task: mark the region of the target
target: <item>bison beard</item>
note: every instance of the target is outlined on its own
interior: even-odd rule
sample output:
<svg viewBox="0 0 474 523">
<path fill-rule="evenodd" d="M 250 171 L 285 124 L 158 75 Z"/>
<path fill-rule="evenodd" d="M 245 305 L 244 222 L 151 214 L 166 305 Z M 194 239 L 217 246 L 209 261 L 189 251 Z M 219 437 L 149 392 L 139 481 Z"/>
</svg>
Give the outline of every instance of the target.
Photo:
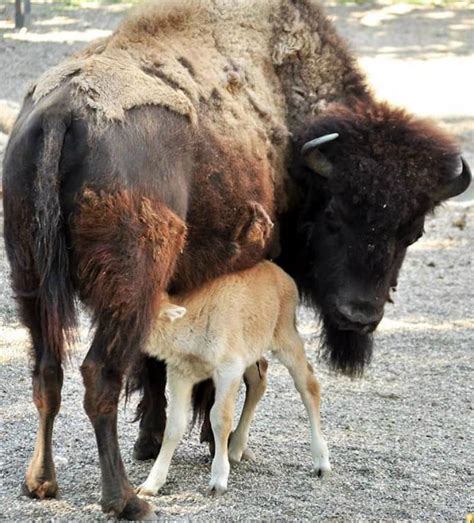
<svg viewBox="0 0 474 523">
<path fill-rule="evenodd" d="M 345 374 L 351 377 L 359 377 L 363 374 L 365 366 L 371 362 L 373 344 L 373 335 L 369 334 L 360 334 L 354 331 L 341 330 L 334 326 L 327 317 L 323 317 L 322 340 L 323 348 L 322 346 L 323 356 L 332 368 Z"/>
</svg>

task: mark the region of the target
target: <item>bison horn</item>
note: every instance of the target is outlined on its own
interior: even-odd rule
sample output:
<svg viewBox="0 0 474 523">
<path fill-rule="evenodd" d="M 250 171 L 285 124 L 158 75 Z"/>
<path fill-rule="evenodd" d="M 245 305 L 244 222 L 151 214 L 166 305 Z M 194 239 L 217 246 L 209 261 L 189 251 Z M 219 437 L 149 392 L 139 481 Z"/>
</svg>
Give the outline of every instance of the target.
<svg viewBox="0 0 474 523">
<path fill-rule="evenodd" d="M 332 163 L 317 149 L 321 145 L 339 138 L 339 133 L 332 133 L 314 139 L 304 144 L 301 150 L 304 162 L 304 164 L 316 173 L 326 178 L 329 177 L 332 170 Z"/>
<path fill-rule="evenodd" d="M 302 155 L 304 156 L 312 150 L 317 147 L 323 144 L 334 140 L 339 137 L 339 133 L 331 133 L 314 139 L 304 144 L 301 150 Z"/>
<path fill-rule="evenodd" d="M 438 191 L 436 195 L 439 200 L 445 200 L 456 196 L 462 193 L 469 187 L 472 177 L 471 171 L 469 165 L 463 157 L 460 157 L 461 168 L 461 172 L 451 179 Z"/>
</svg>

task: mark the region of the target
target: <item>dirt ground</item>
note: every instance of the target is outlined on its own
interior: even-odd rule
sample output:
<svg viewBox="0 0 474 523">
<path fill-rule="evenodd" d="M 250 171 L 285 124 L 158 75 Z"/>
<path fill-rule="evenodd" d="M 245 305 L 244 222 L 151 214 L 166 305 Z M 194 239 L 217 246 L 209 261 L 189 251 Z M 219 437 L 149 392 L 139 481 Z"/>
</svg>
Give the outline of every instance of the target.
<svg viewBox="0 0 474 523">
<path fill-rule="evenodd" d="M 376 338 L 375 360 L 363 380 L 352 381 L 331 373 L 318 358 L 318 325 L 308 310 L 301 310 L 299 326 L 323 387 L 322 415 L 334 473 L 322 481 L 310 475 L 309 434 L 305 412 L 284 368 L 271 361 L 269 387 L 259 409 L 249 443 L 258 459 L 233 468 L 227 495 L 215 500 L 205 496 L 210 466 L 206 449 L 198 443 L 196 430 L 179 447 L 171 467 L 169 482 L 153 501 L 163 520 L 296 520 L 300 521 L 391 520 L 459 521 L 474 510 L 473 386 L 474 356 L 473 274 L 474 206 L 472 191 L 460 201 L 447 205 L 428 221 L 424 238 L 411 249 L 402 273 L 395 306 L 389 306 Z M 472 90 L 474 71 L 473 7 L 463 3 L 444 8 L 401 5 L 328 5 L 328 12 L 356 50 L 377 94 L 420 114 L 436 117 L 457 137 L 468 161 L 474 166 L 474 100 Z M 27 335 L 18 323 L 10 293 L 4 249 L 0 243 L 0 520 L 106 520 L 99 507 L 100 486 L 99 469 L 92 429 L 81 407 L 83 393 L 78 367 L 87 344 L 86 330 L 66 370 L 62 409 L 56 425 L 54 447 L 62 500 L 36 502 L 19 496 L 19 487 L 33 447 L 37 421 L 27 364 Z M 18 105 L 29 83 L 42 72 L 94 38 L 108 33 L 123 16 L 125 7 L 119 4 L 86 9 L 64 9 L 55 4 L 33 4 L 34 24 L 29 32 L 16 32 L 11 25 L 11 5 L 0 8 L 0 98 Z M 130 455 L 137 429 L 130 408 L 121 410 L 119 431 L 124 458 L 134 486 L 145 479 L 151 463 L 135 463 Z M 8 137 L 0 133 L 0 161 Z"/>
</svg>

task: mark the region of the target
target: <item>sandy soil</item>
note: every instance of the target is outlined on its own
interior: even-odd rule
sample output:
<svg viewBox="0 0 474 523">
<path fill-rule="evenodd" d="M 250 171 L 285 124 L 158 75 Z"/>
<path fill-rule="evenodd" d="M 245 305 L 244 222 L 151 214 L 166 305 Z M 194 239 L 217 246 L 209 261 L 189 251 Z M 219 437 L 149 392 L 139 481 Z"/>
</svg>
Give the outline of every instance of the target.
<svg viewBox="0 0 474 523">
<path fill-rule="evenodd" d="M 271 362 L 269 388 L 259 410 L 250 439 L 258 459 L 232 469 L 229 493 L 216 501 L 205 496 L 210 467 L 206 449 L 198 444 L 195 431 L 179 447 L 171 468 L 170 481 L 153 501 L 163 519 L 230 520 L 268 519 L 301 520 L 460 520 L 474 510 L 473 469 L 473 343 L 474 325 L 472 286 L 474 203 L 466 201 L 445 206 L 427 224 L 425 237 L 411 249 L 403 271 L 395 306 L 390 306 L 378 332 L 375 361 L 363 380 L 352 381 L 330 373 L 318 357 L 318 324 L 306 309 L 300 312 L 300 328 L 323 386 L 323 421 L 335 472 L 323 481 L 310 476 L 309 434 L 304 410 L 283 367 Z M 374 86 L 380 96 L 441 120 L 458 138 L 467 159 L 474 165 L 472 76 L 473 70 L 472 8 L 461 5 L 448 9 L 407 6 L 327 6 L 339 29 L 354 44 Z M 100 482 L 96 451 L 91 427 L 81 407 L 82 387 L 77 368 L 87 344 L 87 331 L 67 367 L 62 408 L 55 430 L 55 455 L 62 496 L 60 501 L 36 502 L 17 496 L 26 465 L 32 451 L 37 422 L 27 367 L 27 335 L 17 322 L 8 284 L 5 254 L 0 245 L 0 520 L 104 520 L 98 504 Z M 70 10 L 34 4 L 35 22 L 30 32 L 18 33 L 11 28 L 10 9 L 0 10 L 0 98 L 19 103 L 28 85 L 36 76 L 91 39 L 112 29 L 124 14 L 121 4 L 97 9 Z M 120 440 L 132 484 L 143 482 L 151 463 L 134 463 L 130 455 L 137 427 L 129 422 L 132 410 L 122 410 L 120 420 Z M 7 140 L 0 132 L 0 160 Z"/>
</svg>

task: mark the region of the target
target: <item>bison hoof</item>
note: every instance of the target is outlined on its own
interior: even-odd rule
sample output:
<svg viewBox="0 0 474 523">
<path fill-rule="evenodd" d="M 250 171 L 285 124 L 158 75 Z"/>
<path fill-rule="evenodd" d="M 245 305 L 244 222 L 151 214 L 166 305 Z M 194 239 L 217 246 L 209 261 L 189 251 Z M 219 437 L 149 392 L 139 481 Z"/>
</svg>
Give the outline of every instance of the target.
<svg viewBox="0 0 474 523">
<path fill-rule="evenodd" d="M 133 451 L 133 457 L 135 460 L 142 461 L 153 459 L 155 459 L 158 455 L 161 447 L 161 443 L 152 437 L 143 437 L 139 436 L 139 437 L 135 443 Z"/>
<path fill-rule="evenodd" d="M 117 500 L 117 502 L 102 502 L 102 508 L 104 512 L 115 515 L 119 520 L 140 521 L 156 521 L 158 518 L 155 512 L 149 504 L 134 493 L 133 493 L 123 505 L 123 500 Z"/>
<path fill-rule="evenodd" d="M 59 498 L 59 489 L 56 480 L 48 480 L 44 481 L 32 480 L 27 478 L 22 486 L 22 494 L 32 498 L 38 499 Z"/>
</svg>

